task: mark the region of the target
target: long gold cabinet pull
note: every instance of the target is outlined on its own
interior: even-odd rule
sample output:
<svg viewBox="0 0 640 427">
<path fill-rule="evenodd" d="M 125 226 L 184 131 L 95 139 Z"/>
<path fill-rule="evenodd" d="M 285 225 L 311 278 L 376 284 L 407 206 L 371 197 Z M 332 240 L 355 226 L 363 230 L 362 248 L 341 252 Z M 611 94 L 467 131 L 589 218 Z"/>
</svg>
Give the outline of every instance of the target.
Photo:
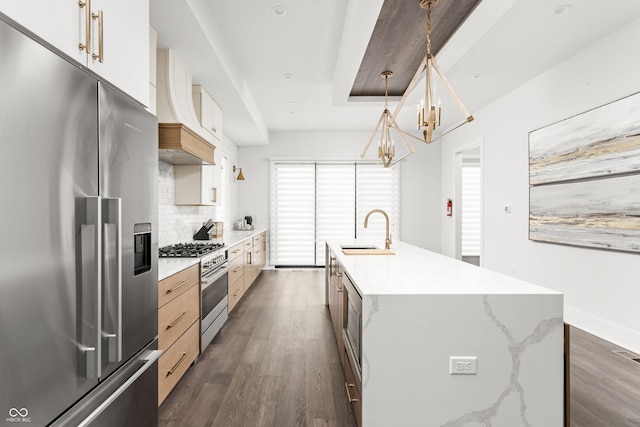
<svg viewBox="0 0 640 427">
<path fill-rule="evenodd" d="M 168 371 L 167 372 L 167 376 L 168 376 L 172 375 L 175 371 L 182 363 L 185 359 L 188 353 L 184 352 L 176 364 Z"/>
<path fill-rule="evenodd" d="M 185 285 L 191 281 L 189 280 L 183 280 L 183 281 L 178 284 L 178 285 L 173 288 L 167 290 L 166 293 L 170 293 L 174 292 Z"/>
<path fill-rule="evenodd" d="M 103 14 L 103 10 L 98 10 L 98 14 L 92 13 L 90 17 L 94 20 L 98 20 L 98 54 L 92 53 L 92 57 L 95 61 L 97 58 L 100 63 L 103 63 L 104 59 L 103 38 L 104 31 L 103 30 L 104 25 Z"/>
<path fill-rule="evenodd" d="M 82 1 L 78 1 L 78 6 L 85 9 L 85 44 L 79 43 L 78 47 L 81 51 L 85 49 L 87 53 L 90 53 L 91 45 L 91 21 L 92 23 L 91 15 L 92 17 L 91 8 L 91 0 Z"/>
<path fill-rule="evenodd" d="M 347 393 L 349 403 L 357 402 L 360 400 L 357 398 L 352 398 L 350 392 L 350 388 L 356 387 L 355 386 L 355 384 L 352 384 L 345 382 L 346 393 Z"/>
<path fill-rule="evenodd" d="M 172 328 L 176 326 L 187 314 L 187 312 L 185 311 L 177 318 L 171 323 L 166 326 L 166 328 L 167 330 Z"/>
</svg>

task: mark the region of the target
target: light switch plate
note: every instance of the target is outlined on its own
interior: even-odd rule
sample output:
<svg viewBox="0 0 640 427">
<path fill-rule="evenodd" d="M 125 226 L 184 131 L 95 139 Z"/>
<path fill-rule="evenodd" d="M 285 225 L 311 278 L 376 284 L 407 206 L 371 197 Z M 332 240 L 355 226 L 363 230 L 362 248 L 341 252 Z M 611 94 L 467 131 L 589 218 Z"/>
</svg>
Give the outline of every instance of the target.
<svg viewBox="0 0 640 427">
<path fill-rule="evenodd" d="M 460 357 L 450 356 L 450 375 L 477 375 L 477 357 L 473 356 Z"/>
</svg>

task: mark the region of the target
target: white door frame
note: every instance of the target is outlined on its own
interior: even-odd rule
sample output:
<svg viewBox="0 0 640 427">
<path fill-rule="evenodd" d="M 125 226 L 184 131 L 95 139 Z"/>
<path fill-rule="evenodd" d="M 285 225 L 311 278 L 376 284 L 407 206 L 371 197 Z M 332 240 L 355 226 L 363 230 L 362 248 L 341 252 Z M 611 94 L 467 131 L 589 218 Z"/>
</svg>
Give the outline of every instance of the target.
<svg viewBox="0 0 640 427">
<path fill-rule="evenodd" d="M 453 153 L 454 159 L 454 186 L 453 209 L 454 229 L 453 238 L 454 258 L 460 260 L 462 259 L 461 250 L 461 231 L 462 179 L 461 174 L 463 153 L 479 148 L 480 152 L 481 178 L 481 182 L 480 186 L 481 190 L 481 226 L 480 262 L 480 266 L 484 265 L 484 168 L 484 137 L 476 140 L 468 142 L 460 147 Z"/>
</svg>

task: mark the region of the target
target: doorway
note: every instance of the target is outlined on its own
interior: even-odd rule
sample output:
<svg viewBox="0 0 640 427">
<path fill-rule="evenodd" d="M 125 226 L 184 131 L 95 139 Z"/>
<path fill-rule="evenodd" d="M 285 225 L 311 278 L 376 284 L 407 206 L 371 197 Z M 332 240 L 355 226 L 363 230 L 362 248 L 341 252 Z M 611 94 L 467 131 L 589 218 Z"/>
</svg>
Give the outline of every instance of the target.
<svg viewBox="0 0 640 427">
<path fill-rule="evenodd" d="M 481 267 L 483 260 L 482 254 L 483 246 L 483 199 L 482 160 L 483 150 L 482 142 L 476 142 L 455 153 L 455 186 L 454 214 L 455 222 L 455 258 Z"/>
</svg>

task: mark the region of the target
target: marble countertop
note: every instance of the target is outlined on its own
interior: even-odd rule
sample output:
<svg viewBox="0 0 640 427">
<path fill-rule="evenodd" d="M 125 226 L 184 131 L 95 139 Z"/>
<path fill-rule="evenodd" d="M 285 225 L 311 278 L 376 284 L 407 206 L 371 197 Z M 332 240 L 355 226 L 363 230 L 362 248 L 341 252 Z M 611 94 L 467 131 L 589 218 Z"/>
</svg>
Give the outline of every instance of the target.
<svg viewBox="0 0 640 427">
<path fill-rule="evenodd" d="M 158 258 L 158 281 L 162 280 L 191 266 L 199 263 L 200 259 L 198 258 Z M 223 239 L 226 249 L 267 230 L 264 228 L 254 228 L 256 229 L 244 231 L 236 230 L 225 231 Z M 196 241 L 202 243 L 206 243 L 206 241 Z"/>
<path fill-rule="evenodd" d="M 372 243 L 381 248 L 381 242 L 348 240 L 328 242 L 356 287 L 362 295 L 381 295 L 438 294 L 442 295 L 483 294 L 560 294 L 560 293 L 528 282 L 473 265 L 402 242 L 393 242 L 390 248 L 396 255 L 344 255 L 340 245 L 368 244 Z"/>
</svg>

